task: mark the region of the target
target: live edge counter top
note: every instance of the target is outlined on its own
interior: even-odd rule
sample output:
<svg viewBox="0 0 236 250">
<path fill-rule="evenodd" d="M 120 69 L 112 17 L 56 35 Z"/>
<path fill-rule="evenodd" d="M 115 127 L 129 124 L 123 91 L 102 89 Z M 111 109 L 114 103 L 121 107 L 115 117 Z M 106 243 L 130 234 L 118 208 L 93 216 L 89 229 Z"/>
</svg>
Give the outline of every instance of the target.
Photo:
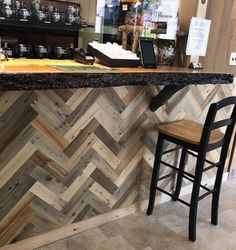
<svg viewBox="0 0 236 250">
<path fill-rule="evenodd" d="M 166 101 L 175 93 L 187 85 L 192 84 L 228 84 L 233 82 L 233 75 L 224 73 L 213 73 L 203 70 L 197 71 L 185 68 L 175 67 L 168 67 L 158 66 L 157 69 L 129 68 L 109 68 L 98 65 L 90 66 L 85 66 L 70 60 L 65 60 L 61 61 L 57 60 L 36 60 L 18 59 L 1 64 L 0 77 L 0 91 L 27 90 L 65 89 L 72 88 L 83 88 L 88 87 L 92 88 L 109 87 L 135 85 L 165 85 L 164 90 L 158 96 L 158 104 L 156 98 L 153 99 L 151 106 L 151 110 L 154 111 Z"/>
</svg>

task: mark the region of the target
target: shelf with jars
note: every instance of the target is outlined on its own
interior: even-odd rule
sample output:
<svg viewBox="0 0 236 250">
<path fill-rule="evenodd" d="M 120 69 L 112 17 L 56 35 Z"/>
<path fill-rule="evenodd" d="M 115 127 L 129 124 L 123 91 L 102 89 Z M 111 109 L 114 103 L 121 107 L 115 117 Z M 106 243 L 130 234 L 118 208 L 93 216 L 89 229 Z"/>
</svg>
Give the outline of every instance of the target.
<svg viewBox="0 0 236 250">
<path fill-rule="evenodd" d="M 45 0 L 0 0 L 0 36 L 1 40 L 0 45 L 4 51 L 7 51 L 9 57 L 20 58 L 46 58 L 63 59 L 71 57 L 71 48 L 76 48 L 78 45 L 79 30 L 82 28 L 91 27 L 80 15 L 80 5 L 81 4 L 67 1 Z"/>
<path fill-rule="evenodd" d="M 37 0 L 33 1 L 7 0 L 0 0 L 0 25 L 4 25 L 18 27 L 41 28 L 76 31 L 81 28 L 87 27 L 87 21 L 81 17 L 80 12 L 80 4 L 73 4 L 64 3 L 64 6 L 62 7 L 55 2 L 57 1 L 41 1 Z M 61 7 L 60 10 L 57 6 Z"/>
</svg>

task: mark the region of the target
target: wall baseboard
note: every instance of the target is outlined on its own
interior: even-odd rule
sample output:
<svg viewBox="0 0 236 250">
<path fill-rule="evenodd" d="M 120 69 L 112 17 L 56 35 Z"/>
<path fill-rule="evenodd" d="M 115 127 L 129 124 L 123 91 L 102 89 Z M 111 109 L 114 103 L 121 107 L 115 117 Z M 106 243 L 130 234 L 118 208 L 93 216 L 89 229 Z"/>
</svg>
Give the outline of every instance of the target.
<svg viewBox="0 0 236 250">
<path fill-rule="evenodd" d="M 10 245 L 6 246 L 0 248 L 2 250 L 20 250 L 18 249 L 30 250 L 44 246 L 52 243 L 88 230 L 105 224 L 114 221 L 118 219 L 141 211 L 147 210 L 148 200 L 144 200 L 146 201 L 141 201 L 131 205 L 127 207 L 117 209 L 107 213 L 96 216 L 86 220 L 59 228 L 40 235 L 29 238 Z M 170 201 L 170 197 L 164 194 L 156 197 L 155 206 L 159 204 L 164 203 Z M 187 186 L 182 188 L 180 196 L 183 196 L 191 193 L 192 185 Z M 208 186 L 212 186 L 214 183 L 214 178 L 210 178 L 210 179 L 203 181 L 202 184 Z M 228 178 L 228 173 L 225 173 L 223 177 L 223 181 L 226 181 Z"/>
</svg>

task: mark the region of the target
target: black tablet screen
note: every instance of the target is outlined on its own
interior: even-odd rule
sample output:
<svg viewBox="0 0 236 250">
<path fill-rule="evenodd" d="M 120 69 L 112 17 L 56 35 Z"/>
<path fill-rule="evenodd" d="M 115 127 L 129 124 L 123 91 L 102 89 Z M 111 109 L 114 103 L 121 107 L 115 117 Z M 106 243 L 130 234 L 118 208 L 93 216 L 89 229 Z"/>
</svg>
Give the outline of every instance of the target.
<svg viewBox="0 0 236 250">
<path fill-rule="evenodd" d="M 154 51 L 153 42 L 149 40 L 140 40 L 140 49 L 142 58 L 142 62 L 144 67 L 155 67 L 156 65 L 156 59 Z"/>
</svg>

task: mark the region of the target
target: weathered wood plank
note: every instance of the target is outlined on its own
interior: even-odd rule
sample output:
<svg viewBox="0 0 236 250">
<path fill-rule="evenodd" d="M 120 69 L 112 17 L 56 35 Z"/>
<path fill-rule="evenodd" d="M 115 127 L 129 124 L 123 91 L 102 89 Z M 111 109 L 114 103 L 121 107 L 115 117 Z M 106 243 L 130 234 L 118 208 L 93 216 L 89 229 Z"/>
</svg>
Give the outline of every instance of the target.
<svg viewBox="0 0 236 250">
<path fill-rule="evenodd" d="M 6 125 L 1 127 L 0 136 L 4 142 L 0 151 L 0 239 L 2 233 L 2 244 L 6 244 L 13 240 L 18 240 L 30 236 L 30 229 L 37 233 L 54 229 L 59 230 L 62 226 L 125 206 L 140 199 L 148 199 L 150 175 L 152 167 L 157 136 L 156 126 L 160 123 L 184 118 L 204 121 L 210 103 L 229 96 L 236 87 L 227 85 L 207 86 L 193 86 L 181 91 L 159 110 L 153 113 L 147 108 L 152 96 L 158 93 L 161 88 L 125 87 L 103 91 L 97 91 L 93 89 L 69 90 L 64 94 L 57 91 L 37 91 L 24 93 L 20 95 L 15 92 L 7 92 L 0 96 L 0 103 L 4 104 L 7 98 L 9 101 L 2 109 L 3 114 L 0 115 L 0 126 L 7 121 L 17 123 L 19 118 L 19 126 L 15 129 L 9 130 Z M 14 110 L 18 110 L 18 105 L 23 105 L 25 112 L 29 112 L 25 123 L 21 121 L 24 117 L 13 118 Z M 162 157 L 170 163 L 177 165 L 179 155 L 172 153 Z M 224 109 L 219 114 L 220 118 L 224 118 L 230 113 L 230 109 Z M 174 185 L 171 180 L 161 183 L 162 187 L 170 188 Z M 194 166 L 194 161 L 190 157 L 187 169 L 191 172 Z M 213 159 L 218 156 L 218 152 L 213 152 L 208 156 Z M 213 177 L 214 172 L 209 171 L 203 178 Z M 19 225 L 18 220 L 25 226 L 25 230 Z M 170 149 L 171 145 L 166 143 L 165 148 Z M 160 172 L 164 173 L 166 169 L 162 168 Z M 22 210 L 31 212 L 22 214 Z M 6 137 L 5 132 L 11 133 Z"/>
</svg>

